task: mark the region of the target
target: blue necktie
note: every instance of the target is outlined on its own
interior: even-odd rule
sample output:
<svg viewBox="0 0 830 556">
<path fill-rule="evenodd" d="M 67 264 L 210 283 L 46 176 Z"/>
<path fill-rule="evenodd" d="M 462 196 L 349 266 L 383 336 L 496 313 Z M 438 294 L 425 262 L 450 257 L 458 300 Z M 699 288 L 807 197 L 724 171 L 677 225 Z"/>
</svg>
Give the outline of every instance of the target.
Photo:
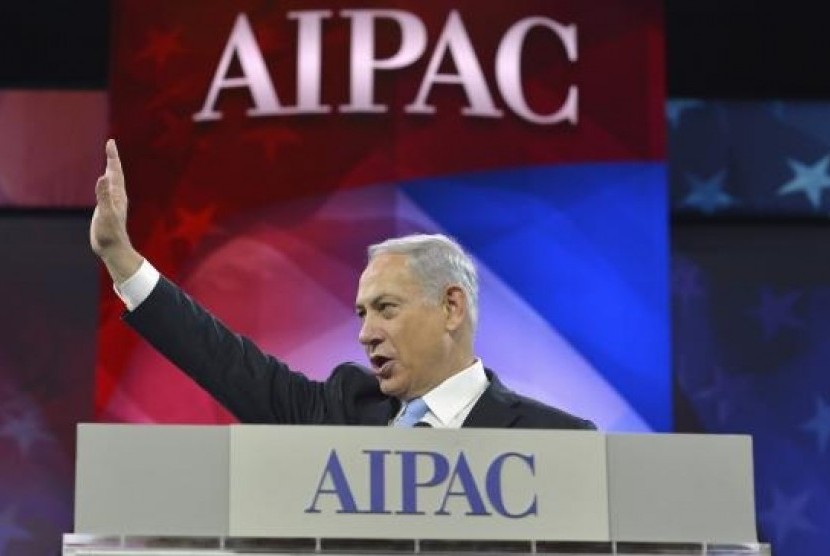
<svg viewBox="0 0 830 556">
<path fill-rule="evenodd" d="M 413 427 L 424 417 L 428 410 L 428 407 L 425 401 L 421 398 L 416 398 L 409 401 L 406 405 L 403 412 L 394 424 L 397 427 Z"/>
</svg>

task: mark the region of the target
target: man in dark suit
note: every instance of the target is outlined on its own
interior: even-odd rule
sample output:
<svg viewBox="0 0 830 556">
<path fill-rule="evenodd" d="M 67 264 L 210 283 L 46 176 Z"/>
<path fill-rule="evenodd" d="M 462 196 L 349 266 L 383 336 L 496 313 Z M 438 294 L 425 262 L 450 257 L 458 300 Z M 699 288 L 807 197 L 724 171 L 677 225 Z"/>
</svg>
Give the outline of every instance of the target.
<svg viewBox="0 0 830 556">
<path fill-rule="evenodd" d="M 236 335 L 156 271 L 131 245 L 126 228 L 127 197 L 122 168 L 114 141 L 107 142 L 107 169 L 96 185 L 97 204 L 90 227 L 91 247 L 104 263 L 128 309 L 124 319 L 162 353 L 193 378 L 243 422 L 304 424 L 423 425 L 438 427 L 496 427 L 592 429 L 594 424 L 510 391 L 474 356 L 473 341 L 477 318 L 477 275 L 471 260 L 455 242 L 443 235 L 417 235 L 391 239 L 369 248 L 369 262 L 360 279 L 355 307 L 362 324 L 358 339 L 365 348 L 371 369 L 350 362 L 338 366 L 326 382 L 313 381 L 255 347 L 248 339 Z"/>
</svg>

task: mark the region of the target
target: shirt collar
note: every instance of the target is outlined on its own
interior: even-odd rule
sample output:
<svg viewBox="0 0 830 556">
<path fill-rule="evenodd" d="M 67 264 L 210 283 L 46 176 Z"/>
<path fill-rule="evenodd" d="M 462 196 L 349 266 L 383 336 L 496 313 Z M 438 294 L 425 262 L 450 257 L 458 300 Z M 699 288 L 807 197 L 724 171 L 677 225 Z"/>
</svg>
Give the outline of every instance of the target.
<svg viewBox="0 0 830 556">
<path fill-rule="evenodd" d="M 486 376 L 483 365 L 480 359 L 476 359 L 473 364 L 450 377 L 427 393 L 423 397 L 430 411 L 440 422 L 442 426 L 448 426 L 454 419 L 458 415 L 473 402 L 478 399 L 489 383 Z"/>
</svg>

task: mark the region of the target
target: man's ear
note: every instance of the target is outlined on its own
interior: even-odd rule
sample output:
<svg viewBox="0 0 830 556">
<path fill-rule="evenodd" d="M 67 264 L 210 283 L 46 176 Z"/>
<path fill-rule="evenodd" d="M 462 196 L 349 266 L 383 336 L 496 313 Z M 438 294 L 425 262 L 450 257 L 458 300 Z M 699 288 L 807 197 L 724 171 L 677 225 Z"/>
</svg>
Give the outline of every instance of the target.
<svg viewBox="0 0 830 556">
<path fill-rule="evenodd" d="M 446 316 L 446 326 L 448 331 L 455 331 L 465 322 L 468 310 L 467 301 L 466 296 L 462 288 L 456 285 L 451 285 L 445 289 L 443 306 Z"/>
</svg>

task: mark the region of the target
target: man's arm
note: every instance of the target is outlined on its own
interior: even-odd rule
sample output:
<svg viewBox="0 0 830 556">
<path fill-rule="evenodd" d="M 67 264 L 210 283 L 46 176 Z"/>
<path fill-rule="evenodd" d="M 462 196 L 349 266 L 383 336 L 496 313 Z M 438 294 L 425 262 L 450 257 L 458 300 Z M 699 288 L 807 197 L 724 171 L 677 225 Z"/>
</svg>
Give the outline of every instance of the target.
<svg viewBox="0 0 830 556">
<path fill-rule="evenodd" d="M 324 385 L 293 371 L 280 361 L 265 354 L 249 340 L 235 334 L 171 283 L 161 278 L 158 273 L 131 245 L 127 229 L 128 200 L 122 167 L 114 140 L 109 140 L 106 145 L 107 164 L 105 173 L 96 182 L 97 203 L 90 226 L 90 241 L 92 249 L 105 265 L 120 296 L 129 310 L 124 320 L 167 358 L 195 380 L 243 422 L 322 423 L 328 418 L 327 400 L 337 395 L 324 393 Z"/>
<path fill-rule="evenodd" d="M 106 155 L 107 161 L 105 173 L 96 181 L 96 198 L 97 202 L 93 215 L 90 228 L 90 242 L 92 249 L 105 265 L 116 286 L 124 282 L 138 271 L 144 259 L 131 245 L 127 229 L 128 200 L 123 172 L 115 141 L 111 139 L 106 143 Z"/>
</svg>

